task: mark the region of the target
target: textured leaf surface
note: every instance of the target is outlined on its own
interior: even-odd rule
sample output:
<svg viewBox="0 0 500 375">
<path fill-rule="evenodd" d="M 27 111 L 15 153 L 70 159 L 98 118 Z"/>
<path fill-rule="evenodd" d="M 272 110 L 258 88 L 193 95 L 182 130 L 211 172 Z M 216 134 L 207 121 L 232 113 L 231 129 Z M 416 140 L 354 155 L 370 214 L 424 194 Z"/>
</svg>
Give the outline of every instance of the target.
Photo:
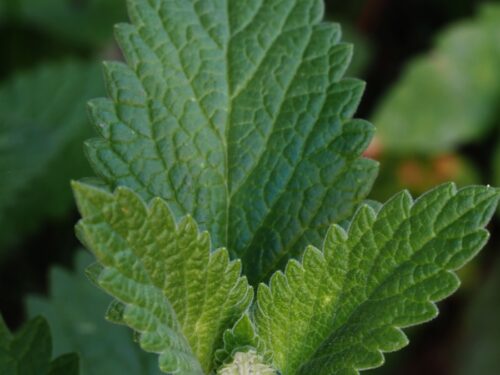
<svg viewBox="0 0 500 375">
<path fill-rule="evenodd" d="M 439 36 L 436 46 L 432 52 L 415 60 L 406 70 L 400 80 L 381 103 L 373 118 L 379 136 L 384 147 L 391 150 L 406 153 L 417 152 L 434 153 L 452 149 L 463 143 L 482 136 L 494 123 L 500 96 L 500 75 L 498 67 L 500 63 L 500 5 L 489 4 L 481 9 L 479 16 L 475 19 L 454 25 Z"/>
<path fill-rule="evenodd" d="M 102 137 L 88 142 L 87 152 L 95 170 L 112 186 L 126 186 L 136 191 L 146 200 L 159 196 L 166 200 L 176 219 L 191 213 L 201 228 L 210 231 L 214 247 L 227 246 L 234 256 L 242 258 L 253 283 L 265 279 L 291 256 L 296 255 L 309 243 L 319 245 L 329 224 L 348 218 L 370 190 L 377 168 L 376 163 L 359 157 L 370 141 L 373 130 L 370 124 L 361 120 L 351 120 L 363 92 L 364 82 L 342 78 L 351 58 L 351 47 L 340 42 L 340 27 L 336 24 L 320 22 L 323 16 L 323 2 L 319 0 L 280 0 L 258 1 L 221 0 L 194 1 L 128 0 L 131 23 L 119 25 L 115 31 L 128 65 L 117 63 L 105 63 L 105 74 L 110 98 L 91 101 L 91 117 Z"/>
<path fill-rule="evenodd" d="M 256 333 L 254 325 L 249 315 L 245 314 L 237 321 L 234 327 L 225 331 L 223 337 L 223 347 L 216 351 L 216 359 L 218 364 L 228 363 L 234 361 L 236 353 L 244 353 L 256 350 L 260 353 L 265 354 L 261 357 L 266 360 L 269 360 L 271 353 L 267 353 L 262 342 Z"/>
<path fill-rule="evenodd" d="M 3 247 L 21 238 L 25 233 L 34 229 L 42 219 L 61 217 L 73 205 L 69 183 L 70 178 L 80 178 L 90 173 L 83 156 L 81 144 L 92 132 L 87 120 L 84 103 L 87 99 L 103 92 L 99 77 L 99 67 L 92 64 L 68 62 L 43 66 L 35 70 L 17 75 L 0 87 L 0 174 L 2 178 L 0 185 L 0 255 Z"/>
<path fill-rule="evenodd" d="M 470 187 L 457 191 L 454 185 L 447 184 L 434 189 L 413 202 L 411 196 L 405 192 L 395 196 L 376 213 L 366 205 L 358 210 L 347 232 L 335 225 L 330 228 L 321 251 L 313 247 L 307 248 L 301 263 L 291 259 L 284 274 L 280 272 L 271 277 L 270 287 L 260 285 L 257 295 L 256 323 L 259 336 L 274 355 L 274 365 L 283 375 L 296 374 L 356 374 L 361 370 L 380 366 L 383 362 L 382 352 L 398 350 L 407 344 L 407 338 L 400 329 L 432 319 L 438 314 L 434 303 L 450 295 L 459 286 L 459 280 L 453 271 L 461 267 L 481 249 L 488 237 L 488 232 L 483 228 L 494 213 L 499 195 L 498 189 L 483 187 Z"/>
<path fill-rule="evenodd" d="M 497 260 L 486 283 L 482 285 L 477 296 L 471 300 L 471 305 L 466 316 L 466 333 L 463 337 L 463 342 L 456 365 L 456 373 L 460 375 L 473 375 L 477 374 L 486 375 L 495 375 L 500 373 L 500 321 L 498 317 L 500 316 L 500 301 L 498 295 L 500 288 L 500 260 Z"/>
<path fill-rule="evenodd" d="M 127 328 L 109 324 L 102 315 L 112 301 L 109 297 L 97 289 L 90 283 L 84 273 L 85 267 L 92 263 L 92 258 L 90 254 L 80 251 L 77 256 L 75 273 L 71 273 L 60 268 L 52 268 L 50 276 L 50 294 L 48 298 L 30 296 L 27 300 L 27 308 L 29 316 L 43 315 L 50 324 L 53 339 L 54 355 L 59 355 L 69 350 L 79 353 L 82 375 L 153 375 L 159 373 L 156 356 L 144 352 L 133 342 L 131 334 Z"/>
<path fill-rule="evenodd" d="M 240 262 L 230 262 L 227 251 L 223 248 L 210 252 L 210 237 L 207 232 L 199 233 L 193 218 L 185 217 L 177 225 L 165 202 L 159 198 L 153 199 L 148 207 L 132 190 L 121 187 L 112 194 L 89 185 L 74 183 L 74 190 L 79 208 L 83 218 L 77 228 L 81 239 L 96 256 L 102 266 L 91 268 L 91 274 L 96 283 L 117 299 L 108 312 L 108 318 L 118 323 L 127 324 L 140 334 L 139 341 L 144 350 L 159 353 L 161 371 L 188 374 L 211 373 L 215 350 L 222 346 L 222 337 L 225 329 L 233 326 L 250 304 L 254 293 L 245 278 L 240 276 Z"/>
<path fill-rule="evenodd" d="M 50 331 L 47 323 L 43 318 L 39 317 L 35 318 L 27 323 L 17 334 L 12 335 L 0 314 L 0 374 L 6 375 L 78 375 L 78 357 L 74 354 L 66 354 L 51 361 L 51 355 L 52 347 Z"/>
</svg>

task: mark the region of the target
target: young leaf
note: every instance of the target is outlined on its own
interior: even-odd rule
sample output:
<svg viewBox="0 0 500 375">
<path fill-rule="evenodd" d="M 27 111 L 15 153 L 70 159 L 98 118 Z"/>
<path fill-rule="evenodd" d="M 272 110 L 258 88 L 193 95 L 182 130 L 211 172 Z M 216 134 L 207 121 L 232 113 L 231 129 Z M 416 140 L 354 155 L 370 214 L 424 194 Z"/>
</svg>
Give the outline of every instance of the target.
<svg viewBox="0 0 500 375">
<path fill-rule="evenodd" d="M 323 16 L 323 0 L 270 0 L 262 1 L 218 0 L 192 1 L 128 0 L 128 6 L 132 24 L 120 24 L 115 31 L 127 63 L 105 63 L 105 75 L 110 99 L 98 99 L 90 103 L 91 116 L 101 137 L 87 142 L 87 153 L 94 168 L 111 186 L 128 186 L 146 200 L 159 196 L 166 200 L 176 219 L 191 213 L 201 228 L 210 232 L 214 247 L 227 246 L 234 256 L 241 257 L 252 284 L 265 279 L 291 256 L 298 255 L 307 244 L 319 245 L 329 224 L 351 217 L 354 208 L 369 192 L 377 171 L 377 163 L 359 157 L 372 137 L 373 127 L 363 120 L 351 120 L 362 95 L 364 82 L 342 78 L 351 58 L 351 46 L 340 42 L 340 25 L 320 22 Z"/>
<path fill-rule="evenodd" d="M 50 296 L 46 298 L 39 296 L 29 296 L 26 304 L 29 317 L 43 315 L 47 320 L 51 328 L 53 341 L 53 349 L 54 355 L 58 355 L 68 350 L 79 352 L 80 358 L 82 375 L 119 375 L 126 374 L 155 375 L 159 373 L 156 356 L 144 352 L 133 342 L 130 332 L 127 328 L 111 325 L 103 319 L 103 313 L 111 301 L 109 297 L 98 290 L 88 280 L 84 273 L 85 268 L 92 263 L 92 256 L 86 252 L 79 251 L 76 258 L 76 268 L 74 274 L 57 267 L 51 269 L 50 278 Z"/>
<path fill-rule="evenodd" d="M 256 350 L 261 353 L 264 353 L 263 359 L 269 361 L 270 353 L 265 353 L 265 348 L 262 342 L 256 333 L 254 325 L 249 315 L 245 314 L 237 321 L 233 328 L 225 331 L 223 337 L 223 347 L 215 352 L 217 364 L 221 364 L 231 362 L 234 360 L 237 353 L 244 353 Z"/>
<path fill-rule="evenodd" d="M 37 317 L 27 323 L 16 335 L 12 335 L 0 314 L 0 373 L 3 375 L 78 375 L 79 371 L 78 366 L 78 356 L 74 354 L 67 354 L 59 357 L 51 362 L 51 357 L 52 345 L 49 327 L 47 323 L 43 318 Z"/>
<path fill-rule="evenodd" d="M 460 144 L 482 136 L 494 124 L 500 92 L 500 75 L 498 67 L 500 63 L 500 6 L 496 4 L 489 4 L 481 8 L 478 18 L 453 25 L 439 36 L 436 46 L 432 52 L 413 61 L 406 70 L 401 79 L 382 102 L 373 118 L 379 136 L 384 148 L 403 153 L 421 152 L 426 153 L 435 153 L 456 148 Z"/>
<path fill-rule="evenodd" d="M 436 316 L 438 311 L 434 303 L 453 293 L 460 283 L 454 271 L 461 267 L 481 249 L 489 236 L 484 227 L 494 212 L 500 193 L 496 188 L 473 186 L 457 191 L 453 184 L 445 184 L 427 193 L 414 202 L 408 193 L 402 192 L 385 204 L 377 214 L 366 205 L 357 211 L 347 232 L 335 225 L 330 228 L 321 251 L 310 246 L 306 251 L 301 263 L 291 259 L 284 273 L 278 272 L 271 279 L 269 287 L 261 284 L 257 294 L 256 325 L 259 336 L 273 355 L 274 366 L 284 375 L 307 374 L 357 374 L 362 370 L 378 367 L 384 362 L 382 352 L 398 350 L 408 344 L 402 328 L 428 321 Z"/>
<path fill-rule="evenodd" d="M 118 323 L 127 324 L 139 333 L 139 342 L 144 350 L 159 353 L 161 371 L 188 374 L 208 374 L 212 370 L 215 350 L 222 346 L 222 337 L 225 329 L 234 325 L 248 307 L 253 297 L 253 293 L 245 278 L 240 276 L 240 261 L 230 262 L 227 251 L 222 248 L 210 253 L 210 237 L 207 232 L 199 233 L 195 222 L 189 217 L 184 218 L 177 225 L 164 200 L 154 198 L 148 207 L 134 192 L 121 186 L 113 194 L 89 185 L 74 183 L 74 192 L 83 218 L 77 227 L 80 238 L 95 255 L 102 266 L 92 268 L 90 272 L 94 281 L 116 299 L 108 311 L 108 318 Z"/>
<path fill-rule="evenodd" d="M 65 214 L 72 205 L 72 199 L 68 181 L 72 178 L 79 178 L 85 176 L 89 170 L 81 151 L 81 142 L 91 134 L 85 114 L 84 100 L 104 92 L 99 79 L 99 67 L 94 64 L 71 62 L 65 62 L 41 66 L 30 72 L 18 74 L 0 87 L 0 172 L 2 179 L 0 186 L 0 256 L 5 253 L 4 249 L 27 233 L 35 229 L 42 220 L 57 218 Z"/>
</svg>

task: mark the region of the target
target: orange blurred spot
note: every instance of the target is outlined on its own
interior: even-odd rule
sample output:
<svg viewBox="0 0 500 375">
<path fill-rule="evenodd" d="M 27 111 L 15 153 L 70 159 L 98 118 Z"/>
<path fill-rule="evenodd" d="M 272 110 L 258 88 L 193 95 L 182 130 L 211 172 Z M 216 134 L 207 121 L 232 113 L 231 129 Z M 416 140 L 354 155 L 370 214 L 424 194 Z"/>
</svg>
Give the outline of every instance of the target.
<svg viewBox="0 0 500 375">
<path fill-rule="evenodd" d="M 398 179 L 402 185 L 407 187 L 413 190 L 421 190 L 422 186 L 425 185 L 428 178 L 427 174 L 425 170 L 419 162 L 414 160 L 409 160 L 402 163 L 399 168 L 397 172 Z"/>
<path fill-rule="evenodd" d="M 372 140 L 370 144 L 363 154 L 364 157 L 370 158 L 376 160 L 378 160 L 382 152 L 383 146 L 382 148 L 382 144 L 379 139 L 379 138 L 375 136 Z"/>
<path fill-rule="evenodd" d="M 460 161 L 456 156 L 452 154 L 447 154 L 449 155 L 444 155 L 440 156 L 433 161 L 433 169 L 437 179 L 443 182 L 452 179 L 456 178 L 456 177 L 460 172 L 461 165 Z"/>
</svg>

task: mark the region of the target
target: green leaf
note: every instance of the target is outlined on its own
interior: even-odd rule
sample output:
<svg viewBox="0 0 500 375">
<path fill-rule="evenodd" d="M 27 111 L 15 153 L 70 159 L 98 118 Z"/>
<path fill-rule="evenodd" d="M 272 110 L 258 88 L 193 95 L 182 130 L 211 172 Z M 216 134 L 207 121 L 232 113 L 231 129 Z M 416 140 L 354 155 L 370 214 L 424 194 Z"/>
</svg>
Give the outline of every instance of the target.
<svg viewBox="0 0 500 375">
<path fill-rule="evenodd" d="M 78 375 L 78 357 L 74 354 L 67 354 L 58 358 L 51 362 L 51 357 L 52 345 L 49 327 L 46 321 L 40 317 L 35 318 L 24 325 L 20 331 L 16 334 L 12 336 L 0 314 L 0 374 L 5 375 Z"/>
<path fill-rule="evenodd" d="M 456 363 L 456 373 L 460 375 L 473 375 L 477 374 L 486 375 L 495 375 L 500 373 L 500 322 L 498 318 L 500 315 L 500 301 L 498 297 L 498 293 L 500 286 L 500 261 L 498 259 L 491 270 L 491 274 L 484 284 L 478 291 L 478 295 L 470 301 L 470 306 L 467 311 L 465 325 L 465 333 L 463 337 L 458 359 Z"/>
<path fill-rule="evenodd" d="M 23 238 L 22 236 L 36 229 L 40 222 L 58 218 L 66 214 L 73 205 L 69 179 L 82 177 L 89 173 L 89 169 L 82 154 L 81 142 L 92 133 L 86 118 L 84 101 L 103 92 L 102 85 L 99 81 L 99 67 L 95 64 L 72 62 L 45 65 L 28 72 L 18 74 L 0 87 L 0 172 L 2 179 L 0 186 L 0 256 L 6 253 L 4 248 Z"/>
<path fill-rule="evenodd" d="M 95 255 L 102 266 L 92 268 L 91 272 L 93 280 L 116 299 L 108 311 L 108 319 L 118 323 L 127 324 L 139 333 L 139 341 L 142 349 L 160 354 L 160 368 L 166 372 L 179 372 L 185 374 L 208 374 L 212 370 L 215 350 L 222 346 L 223 333 L 225 329 L 234 325 L 248 307 L 253 297 L 253 293 L 245 278 L 240 276 L 240 261 L 230 262 L 227 251 L 223 248 L 210 252 L 210 237 L 207 232 L 199 233 L 193 218 L 185 217 L 177 225 L 165 202 L 159 198 L 153 199 L 148 207 L 134 192 L 121 186 L 113 194 L 90 185 L 74 183 L 74 190 L 78 206 L 83 218 L 77 227 L 80 238 Z"/>
<path fill-rule="evenodd" d="M 127 328 L 111 325 L 103 319 L 103 313 L 111 302 L 110 298 L 95 288 L 84 275 L 84 269 L 90 264 L 92 259 L 91 255 L 83 251 L 79 251 L 76 260 L 75 274 L 56 267 L 51 270 L 50 277 L 50 293 L 49 298 L 29 296 L 27 300 L 27 310 L 30 317 L 42 315 L 48 320 L 52 332 L 54 347 L 54 354 L 59 355 L 69 350 L 78 352 L 80 356 L 82 375 L 115 375 L 130 374 L 155 375 L 159 373 L 156 356 L 143 352 L 132 340 L 131 334 Z"/>
<path fill-rule="evenodd" d="M 395 351 L 407 345 L 408 341 L 401 329 L 430 320 L 439 313 L 434 303 L 448 296 L 459 286 L 459 279 L 453 271 L 463 266 L 482 248 L 489 236 L 484 227 L 493 214 L 500 194 L 496 188 L 473 186 L 457 191 L 453 184 L 445 184 L 425 194 L 414 202 L 408 192 L 402 192 L 391 199 L 376 213 L 366 205 L 358 210 L 347 232 L 335 224 L 330 228 L 321 251 L 313 247 L 308 247 L 301 262 L 291 260 L 284 273 L 278 272 L 271 278 L 270 286 L 261 285 L 257 292 L 256 325 L 259 336 L 273 354 L 274 365 L 283 375 L 298 374 L 357 374 L 362 370 L 380 366 L 384 360 L 382 352 Z"/>
<path fill-rule="evenodd" d="M 224 332 L 223 339 L 223 347 L 215 352 L 217 364 L 221 364 L 228 363 L 233 361 L 237 353 L 244 353 L 256 350 L 265 354 L 264 359 L 269 360 L 273 354 L 269 353 L 265 353 L 265 347 L 260 339 L 256 334 L 254 324 L 248 314 L 245 314 L 238 320 L 232 329 L 229 329 Z"/>
<path fill-rule="evenodd" d="M 428 54 L 414 60 L 405 71 L 399 81 L 382 101 L 373 118 L 383 147 L 389 150 L 404 153 L 420 152 L 425 153 L 436 153 L 454 149 L 459 145 L 484 135 L 494 124 L 494 120 L 497 113 L 497 104 L 500 98 L 500 75 L 498 67 L 500 63 L 500 5 L 490 4 L 481 8 L 479 16 L 472 20 L 461 22 L 447 29 L 439 36 L 435 48 Z"/>
<path fill-rule="evenodd" d="M 289 257 L 298 255 L 307 244 L 319 245 L 329 224 L 349 218 L 355 207 L 369 192 L 377 172 L 377 163 L 359 157 L 370 141 L 373 131 L 372 125 L 362 120 L 351 120 L 364 91 L 364 82 L 342 78 L 351 58 L 351 46 L 340 42 L 340 25 L 322 22 L 323 4 L 321 0 L 277 0 L 255 1 L 224 0 L 186 1 L 128 0 L 131 23 L 118 25 L 116 35 L 128 65 L 116 62 L 105 64 L 105 76 L 110 98 L 90 102 L 91 116 L 101 137 L 87 142 L 87 153 L 95 171 L 112 186 L 128 186 L 147 201 L 158 196 L 165 199 L 177 220 L 188 214 L 192 215 L 201 228 L 210 232 L 214 248 L 226 245 L 233 256 L 242 258 L 244 267 L 252 283 L 267 279 L 277 267 L 284 266 Z"/>
</svg>

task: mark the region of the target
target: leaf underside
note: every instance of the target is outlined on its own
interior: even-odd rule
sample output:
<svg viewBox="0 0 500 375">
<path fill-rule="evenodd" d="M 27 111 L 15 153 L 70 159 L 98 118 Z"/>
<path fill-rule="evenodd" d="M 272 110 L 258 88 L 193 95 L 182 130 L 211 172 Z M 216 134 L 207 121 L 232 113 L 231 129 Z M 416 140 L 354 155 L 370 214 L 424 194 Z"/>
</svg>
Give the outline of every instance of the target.
<svg viewBox="0 0 500 375">
<path fill-rule="evenodd" d="M 186 217 L 177 224 L 164 201 L 156 197 L 148 206 L 133 192 L 127 188 L 119 187 L 114 194 L 89 185 L 75 183 L 73 187 L 82 218 L 76 229 L 82 241 L 95 255 L 100 264 L 91 268 L 89 272 L 93 280 L 116 299 L 108 311 L 108 319 L 129 326 L 139 333 L 139 343 L 144 350 L 159 354 L 161 371 L 188 374 L 207 374 L 213 371 L 215 350 L 221 347 L 224 330 L 234 324 L 248 307 L 253 297 L 253 292 L 245 278 L 240 276 L 241 266 L 239 261 L 230 261 L 227 251 L 223 248 L 210 252 L 210 237 L 207 232 L 199 233 L 193 218 Z"/>
<path fill-rule="evenodd" d="M 272 352 L 275 367 L 284 375 L 295 374 L 357 374 L 362 370 L 380 366 L 384 360 L 382 353 L 398 350 L 406 345 L 408 341 L 401 328 L 425 322 L 435 317 L 438 311 L 434 303 L 453 293 L 459 285 L 459 280 L 453 271 L 461 267 L 482 248 L 489 236 L 484 227 L 495 210 L 499 195 L 498 189 L 475 186 L 457 191 L 453 184 L 445 184 L 427 193 L 415 201 L 405 192 L 398 194 L 382 207 L 378 213 L 366 205 L 356 212 L 347 232 L 335 225 L 330 228 L 321 251 L 313 247 L 308 247 L 301 262 L 290 260 L 284 273 L 278 272 L 271 279 L 269 286 L 259 285 L 255 317 L 258 334 L 268 350 Z"/>
<path fill-rule="evenodd" d="M 252 285 L 266 279 L 291 256 L 297 256 L 307 244 L 319 246 L 329 225 L 347 219 L 369 191 L 377 172 L 377 163 L 359 157 L 371 140 L 373 127 L 363 120 L 351 120 L 362 95 L 364 82 L 342 78 L 351 58 L 351 46 L 340 42 L 340 27 L 336 24 L 320 22 L 323 16 L 323 0 L 208 0 L 200 1 L 128 0 L 128 7 L 132 24 L 117 25 L 116 35 L 127 63 L 105 63 L 105 74 L 109 97 L 90 102 L 91 117 L 101 137 L 87 142 L 87 154 L 96 172 L 111 186 L 126 186 L 137 192 L 147 201 L 154 197 L 165 198 L 177 221 L 190 213 L 201 228 L 210 232 L 214 248 L 227 246 L 232 256 L 241 258 Z"/>
</svg>

